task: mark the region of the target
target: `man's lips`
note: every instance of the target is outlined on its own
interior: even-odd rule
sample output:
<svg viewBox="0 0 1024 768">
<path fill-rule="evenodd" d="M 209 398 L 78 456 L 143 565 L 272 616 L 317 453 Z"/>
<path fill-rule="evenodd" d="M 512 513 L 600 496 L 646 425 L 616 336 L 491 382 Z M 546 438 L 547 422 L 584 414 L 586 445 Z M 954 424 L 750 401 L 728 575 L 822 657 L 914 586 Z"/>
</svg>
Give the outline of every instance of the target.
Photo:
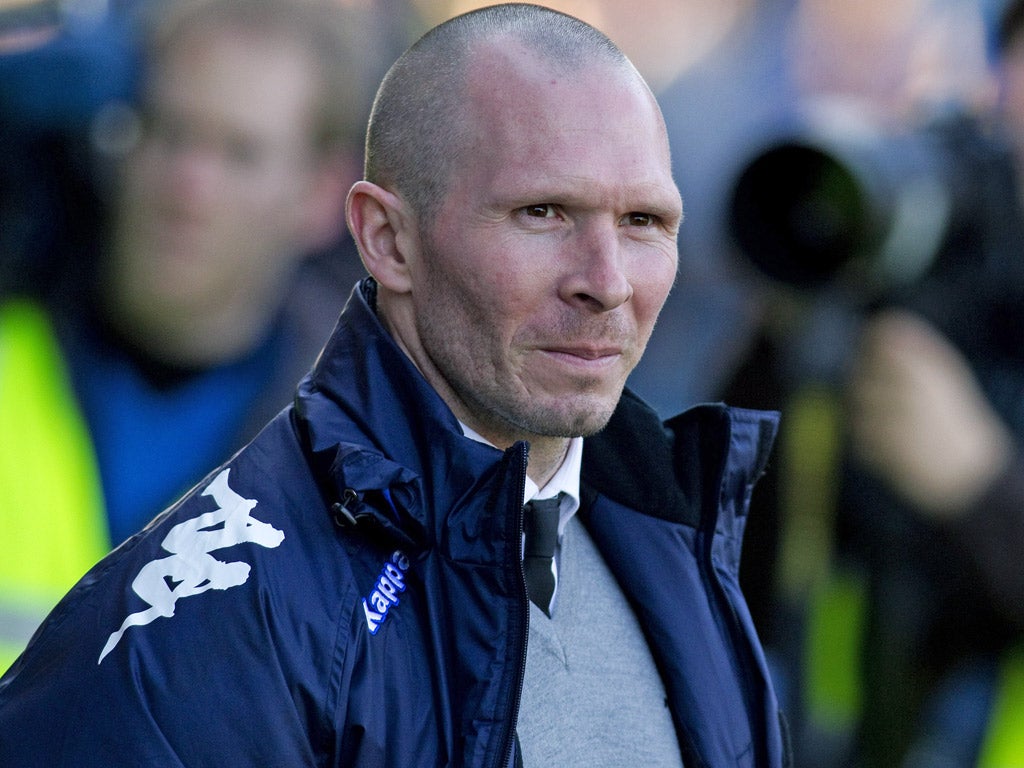
<svg viewBox="0 0 1024 768">
<path fill-rule="evenodd" d="M 549 347 L 540 347 L 539 351 L 560 364 L 578 368 L 584 368 L 591 371 L 610 366 L 618 362 L 622 355 L 622 348 L 618 346 L 603 345 L 599 346 L 583 345 L 575 345 L 569 346 L 561 345 Z"/>
<path fill-rule="evenodd" d="M 560 346 L 546 347 L 542 348 L 545 352 L 590 360 L 594 360 L 607 357 L 613 357 L 621 354 L 621 347 L 617 346 L 597 346 L 581 345 L 579 346 Z"/>
</svg>

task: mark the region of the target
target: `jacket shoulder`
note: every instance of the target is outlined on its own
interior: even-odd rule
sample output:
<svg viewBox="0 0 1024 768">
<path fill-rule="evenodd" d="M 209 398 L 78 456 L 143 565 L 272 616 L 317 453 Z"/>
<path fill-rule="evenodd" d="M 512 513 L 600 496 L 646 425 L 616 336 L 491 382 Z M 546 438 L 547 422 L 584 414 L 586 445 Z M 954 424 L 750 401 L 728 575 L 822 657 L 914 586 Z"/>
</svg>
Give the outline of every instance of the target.
<svg viewBox="0 0 1024 768">
<path fill-rule="evenodd" d="M 93 568 L 56 608 L 20 659 L 0 683 L 0 732 L 19 734 L 0 749 L 1 764 L 91 765 L 88 755 L 97 755 L 102 764 L 132 763 L 149 753 L 161 764 L 204 764 L 217 756 L 237 753 L 241 745 L 262 745 L 263 756 L 237 760 L 237 764 L 313 764 L 311 740 L 330 726 L 331 714 L 321 711 L 339 654 L 339 626 L 352 619 L 355 600 L 350 567 L 332 530 L 332 522 L 285 413 L 273 421 L 252 443 L 202 481 L 179 502 Z M 59 724 L 59 738 L 43 737 L 41 724 Z"/>
</svg>

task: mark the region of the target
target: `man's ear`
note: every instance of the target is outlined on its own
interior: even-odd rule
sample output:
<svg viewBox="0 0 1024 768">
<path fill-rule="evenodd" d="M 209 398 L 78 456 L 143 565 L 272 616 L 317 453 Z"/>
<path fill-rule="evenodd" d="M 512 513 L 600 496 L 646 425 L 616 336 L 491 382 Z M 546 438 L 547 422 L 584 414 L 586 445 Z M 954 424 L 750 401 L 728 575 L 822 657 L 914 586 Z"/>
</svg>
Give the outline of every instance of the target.
<svg viewBox="0 0 1024 768">
<path fill-rule="evenodd" d="M 396 293 L 404 293 L 411 290 L 410 257 L 415 259 L 418 237 L 415 221 L 407 204 L 397 195 L 371 182 L 362 180 L 355 183 L 350 190 L 346 203 L 346 216 L 349 230 L 357 246 L 365 267 L 380 285 Z"/>
</svg>

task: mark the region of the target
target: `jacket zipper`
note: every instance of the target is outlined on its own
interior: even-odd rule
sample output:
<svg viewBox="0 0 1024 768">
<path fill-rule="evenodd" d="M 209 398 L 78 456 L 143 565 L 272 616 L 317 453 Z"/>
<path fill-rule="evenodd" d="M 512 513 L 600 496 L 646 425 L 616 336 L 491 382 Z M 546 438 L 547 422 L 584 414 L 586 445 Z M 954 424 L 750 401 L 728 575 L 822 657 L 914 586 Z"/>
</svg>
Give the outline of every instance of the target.
<svg viewBox="0 0 1024 768">
<path fill-rule="evenodd" d="M 708 587 L 714 596 L 718 611 L 726 625 L 733 651 L 741 678 L 747 690 L 747 697 L 757 700 L 758 705 L 750 710 L 752 736 L 754 737 L 754 757 L 755 765 L 766 765 L 767 756 L 759 745 L 763 743 L 763 728 L 763 702 L 759 700 L 757 677 L 750 657 L 749 642 L 742 628 L 734 606 L 729 599 L 715 569 L 713 556 L 714 534 L 714 526 L 709 530 L 703 526 L 699 565 Z"/>
<path fill-rule="evenodd" d="M 520 664 L 514 687 L 514 698 L 511 709 L 511 715 L 506 724 L 506 732 L 504 736 L 505 746 L 503 759 L 496 768 L 511 768 L 515 741 L 514 738 L 523 689 L 527 659 L 527 648 L 529 628 L 529 600 L 522 600 L 519 607 L 522 627 Z M 519 476 L 518 499 L 516 518 L 517 524 L 516 528 L 521 539 L 523 527 L 522 500 L 525 494 L 525 483 L 528 454 L 526 448 L 521 448 L 521 471 Z M 525 570 L 517 546 L 518 567 L 523 595 L 526 594 Z"/>
</svg>

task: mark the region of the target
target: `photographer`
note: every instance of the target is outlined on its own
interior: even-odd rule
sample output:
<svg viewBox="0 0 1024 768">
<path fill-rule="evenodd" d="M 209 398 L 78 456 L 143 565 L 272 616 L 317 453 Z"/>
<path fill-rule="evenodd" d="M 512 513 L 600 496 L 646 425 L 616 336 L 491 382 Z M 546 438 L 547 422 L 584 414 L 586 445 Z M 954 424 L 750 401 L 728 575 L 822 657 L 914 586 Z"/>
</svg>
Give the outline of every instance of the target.
<svg viewBox="0 0 1024 768">
<path fill-rule="evenodd" d="M 764 331 L 723 396 L 733 403 L 783 410 L 778 464 L 756 492 L 751 524 L 771 527 L 775 540 L 755 558 L 744 554 L 748 582 L 762 585 L 755 617 L 790 685 L 799 760 L 803 765 L 957 766 L 1021 764 L 1019 708 L 1006 697 L 1024 610 L 1018 554 L 1024 535 L 1020 514 L 1024 474 L 1015 445 L 1024 431 L 1018 399 L 1024 380 L 1019 310 L 1023 284 L 1019 267 L 1020 211 L 1002 140 L 1002 118 L 985 108 L 985 88 L 962 91 L 964 66 L 948 83 L 952 92 L 921 88 L 927 77 L 906 77 L 907 102 L 886 91 L 868 117 L 903 115 L 904 123 L 885 127 L 867 153 L 834 154 L 840 143 L 816 145 L 848 167 L 866 202 L 856 216 L 831 218 L 832 229 L 809 231 L 814 212 L 826 223 L 841 207 L 778 204 L 802 230 L 770 254 L 764 240 L 744 239 L 761 245 L 760 266 L 769 268 Z M 908 59 L 924 60 L 942 35 L 933 31 L 904 49 Z M 916 187 L 918 206 L 900 207 L 909 198 L 884 192 L 928 178 Z M 885 234 L 874 233 L 871 205 L 886 211 Z M 1011 27 L 1004 26 L 1003 68 L 1012 65 Z M 786 263 L 796 244 L 808 245 L 809 259 Z M 789 177 L 774 188 L 777 199 L 786 196 L 792 162 Z M 856 174 L 869 168 L 867 154 L 878 164 L 868 179 Z M 1006 77 L 1006 105 L 1013 104 L 1012 78 Z M 966 25 L 950 25 L 966 40 L 973 36 Z M 917 165 L 915 154 L 932 159 L 934 168 Z M 767 362 L 775 375 L 753 374 Z M 955 9 L 957 3 L 932 3 L 933 8 Z M 824 47 L 838 60 L 843 47 Z"/>
<path fill-rule="evenodd" d="M 857 460 L 911 508 L 923 525 L 941 535 L 942 551 L 967 560 L 961 577 L 989 613 L 989 625 L 963 625 L 963 615 L 951 621 L 977 658 L 975 680 L 989 683 L 990 689 L 972 697 L 988 706 L 977 764 L 982 766 L 1018 764 L 1023 751 L 1021 700 L 1013 698 L 1011 678 L 1019 679 L 1024 665 L 1019 646 L 1024 625 L 1024 570 L 1019 559 L 1024 546 L 1024 465 L 1019 444 L 1024 436 L 1019 400 L 1024 384 L 1024 360 L 1021 355 L 1019 315 L 1011 310 L 1020 298 L 1020 280 L 1010 276 L 1011 284 L 990 291 L 989 322 L 981 328 L 982 336 L 992 340 L 985 355 L 965 340 L 955 345 L 951 339 L 964 336 L 947 324 L 947 334 L 921 316 L 895 311 L 873 317 L 862 335 L 849 390 L 851 445 Z M 1024 3 L 1014 1 L 1006 8 L 998 34 L 1004 128 L 1013 145 L 1019 187 L 1024 156 Z M 1019 259 L 1020 238 L 1014 238 L 1006 260 Z M 1005 201 L 1019 212 L 1019 195 Z M 943 737 L 933 732 L 930 740 L 938 745 Z"/>
</svg>

